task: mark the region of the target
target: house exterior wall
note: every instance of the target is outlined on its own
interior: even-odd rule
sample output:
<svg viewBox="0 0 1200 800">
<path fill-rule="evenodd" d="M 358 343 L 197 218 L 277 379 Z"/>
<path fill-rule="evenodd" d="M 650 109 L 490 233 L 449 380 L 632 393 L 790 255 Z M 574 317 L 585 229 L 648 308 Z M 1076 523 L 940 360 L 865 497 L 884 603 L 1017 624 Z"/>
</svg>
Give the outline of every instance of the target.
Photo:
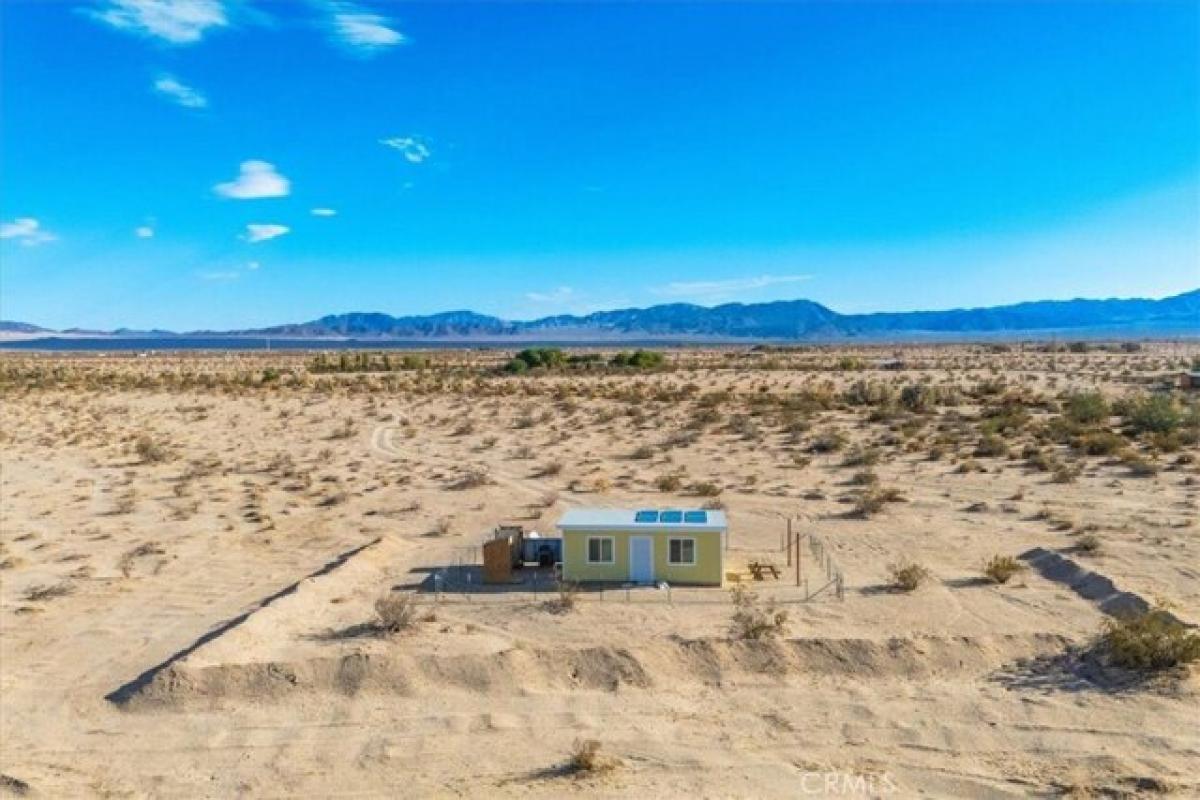
<svg viewBox="0 0 1200 800">
<path fill-rule="evenodd" d="M 626 582 L 629 578 L 629 538 L 644 535 L 652 540 L 655 580 L 674 584 L 721 585 L 723 577 L 722 534 L 716 531 L 672 531 L 647 527 L 629 531 L 596 531 L 578 530 L 562 531 L 563 547 L 563 580 L 577 581 Z M 672 565 L 668 563 L 669 540 L 673 538 L 690 538 L 695 540 L 696 560 L 695 565 Z M 614 562 L 610 564 L 590 564 L 587 560 L 587 540 L 592 537 L 611 537 L 614 542 Z"/>
</svg>

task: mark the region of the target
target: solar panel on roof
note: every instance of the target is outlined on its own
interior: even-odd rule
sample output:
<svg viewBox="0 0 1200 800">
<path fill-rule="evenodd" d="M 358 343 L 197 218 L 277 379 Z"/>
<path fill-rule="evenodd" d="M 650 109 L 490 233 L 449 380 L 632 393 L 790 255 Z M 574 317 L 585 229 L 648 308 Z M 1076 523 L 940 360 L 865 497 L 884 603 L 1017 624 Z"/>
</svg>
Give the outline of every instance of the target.
<svg viewBox="0 0 1200 800">
<path fill-rule="evenodd" d="M 687 523 L 697 523 L 702 524 L 707 523 L 707 512 L 703 510 L 692 510 L 684 512 L 684 521 Z"/>
<path fill-rule="evenodd" d="M 658 521 L 659 513 L 654 510 L 641 510 L 636 512 L 635 517 L 635 523 L 654 523 Z"/>
<path fill-rule="evenodd" d="M 671 511 L 662 511 L 659 516 L 659 521 L 663 523 L 679 523 L 683 521 L 683 512 L 681 511 L 669 510 Z"/>
</svg>

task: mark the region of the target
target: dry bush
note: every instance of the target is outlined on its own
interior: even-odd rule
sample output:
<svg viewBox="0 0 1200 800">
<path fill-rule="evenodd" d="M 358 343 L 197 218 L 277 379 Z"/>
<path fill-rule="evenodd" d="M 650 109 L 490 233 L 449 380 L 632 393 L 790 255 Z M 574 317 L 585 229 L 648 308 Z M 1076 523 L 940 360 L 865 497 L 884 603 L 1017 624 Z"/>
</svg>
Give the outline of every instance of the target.
<svg viewBox="0 0 1200 800">
<path fill-rule="evenodd" d="M 573 744 L 571 754 L 566 766 L 567 772 L 594 774 L 614 769 L 618 762 L 601 754 L 601 743 L 594 739 L 577 739 Z"/>
<path fill-rule="evenodd" d="M 680 476 L 673 474 L 666 474 L 658 477 L 655 481 L 655 487 L 662 492 L 677 492 L 682 486 L 682 480 Z"/>
<path fill-rule="evenodd" d="M 692 494 L 702 497 L 718 497 L 722 492 L 722 488 L 713 482 L 701 482 L 690 485 L 689 489 Z"/>
<path fill-rule="evenodd" d="M 734 607 L 730 622 L 730 634 L 732 638 L 743 640 L 756 640 L 778 636 L 785 633 L 789 615 L 787 610 L 778 608 L 777 603 L 773 599 L 764 604 L 760 603 L 757 595 L 740 586 L 735 586 L 731 591 L 731 597 Z"/>
<path fill-rule="evenodd" d="M 859 492 L 854 495 L 851 514 L 857 518 L 866 519 L 882 511 L 887 503 L 904 502 L 905 499 L 898 490 L 875 486 Z"/>
<path fill-rule="evenodd" d="M 376 617 L 375 623 L 378 628 L 389 633 L 397 633 L 412 627 L 418 619 L 418 607 L 416 601 L 411 595 L 396 594 L 388 594 L 377 599 L 374 606 Z"/>
<path fill-rule="evenodd" d="M 135 509 L 137 500 L 137 493 L 135 487 L 131 486 L 117 498 L 114 513 L 121 515 L 132 513 Z"/>
<path fill-rule="evenodd" d="M 170 451 L 166 446 L 147 435 L 141 435 L 135 443 L 135 452 L 142 463 L 151 464 L 167 461 L 170 457 Z"/>
<path fill-rule="evenodd" d="M 857 466 L 869 467 L 876 465 L 880 459 L 880 451 L 876 448 L 865 448 L 860 446 L 856 446 L 846 453 L 841 464 L 848 467 Z"/>
<path fill-rule="evenodd" d="M 1151 477 L 1156 476 L 1159 470 L 1158 465 L 1142 456 L 1138 454 L 1130 453 L 1127 457 L 1123 459 L 1124 463 L 1129 469 L 1131 477 Z"/>
<path fill-rule="evenodd" d="M 546 602 L 545 608 L 553 613 L 565 614 L 575 610 L 578 604 L 579 588 L 578 583 L 560 580 L 557 584 L 557 596 Z"/>
<path fill-rule="evenodd" d="M 1153 608 L 1141 613 L 1105 621 L 1101 636 L 1101 644 L 1110 661 L 1118 666 L 1139 671 L 1156 671 L 1200 661 L 1200 635 L 1175 618 L 1164 604 L 1160 603 Z"/>
<path fill-rule="evenodd" d="M 1098 554 L 1102 549 L 1103 544 L 1101 539 L 1096 535 L 1092 533 L 1088 533 L 1079 537 L 1075 540 L 1074 549 L 1078 552 L 1091 555 Z"/>
<path fill-rule="evenodd" d="M 872 486 L 878 484 L 879 479 L 877 474 L 870 470 L 860 470 L 851 477 L 850 482 L 852 485 L 865 486 Z"/>
<path fill-rule="evenodd" d="M 815 453 L 829 453 L 838 451 L 842 449 L 846 442 L 846 437 L 840 432 L 835 430 L 823 433 L 816 436 L 809 442 L 809 451 Z"/>
<path fill-rule="evenodd" d="M 40 584 L 30 587 L 24 594 L 24 600 L 32 602 L 36 602 L 48 600 L 68 595 L 72 593 L 74 588 L 70 583 L 62 582 L 57 584 L 49 586 Z"/>
<path fill-rule="evenodd" d="M 564 465 L 559 461 L 554 461 L 548 463 L 539 469 L 536 476 L 540 478 L 557 476 L 562 472 Z"/>
<path fill-rule="evenodd" d="M 982 437 L 977 444 L 974 450 L 975 457 L 1004 457 L 1008 455 L 1008 446 L 1000 436 L 993 434 L 989 434 Z"/>
<path fill-rule="evenodd" d="M 994 555 L 983 567 L 983 575 L 996 584 L 1005 584 L 1013 577 L 1027 569 L 1026 565 L 1011 556 Z"/>
<path fill-rule="evenodd" d="M 630 456 L 631 459 L 640 460 L 652 459 L 655 454 L 655 449 L 648 445 L 642 445 L 633 451 Z"/>
<path fill-rule="evenodd" d="M 489 473 L 484 469 L 474 469 L 469 471 L 453 484 L 452 488 L 456 490 L 467 490 L 482 487 L 493 483 Z"/>
<path fill-rule="evenodd" d="M 922 565 L 908 560 L 903 560 L 889 566 L 890 586 L 897 591 L 912 592 L 918 588 L 931 577 L 930 571 Z"/>
</svg>

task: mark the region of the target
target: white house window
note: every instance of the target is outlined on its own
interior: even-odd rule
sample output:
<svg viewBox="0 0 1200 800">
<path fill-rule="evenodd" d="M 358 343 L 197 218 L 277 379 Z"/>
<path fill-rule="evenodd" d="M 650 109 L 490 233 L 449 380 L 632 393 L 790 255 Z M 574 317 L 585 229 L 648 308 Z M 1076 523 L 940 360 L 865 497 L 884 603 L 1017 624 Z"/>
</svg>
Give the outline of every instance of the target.
<svg viewBox="0 0 1200 800">
<path fill-rule="evenodd" d="M 669 540 L 668 559 L 668 563 L 672 565 L 695 565 L 695 540 L 691 538 L 673 538 Z"/>
<path fill-rule="evenodd" d="M 595 563 L 610 564 L 615 562 L 614 551 L 614 539 L 611 537 L 590 537 L 587 541 L 587 559 L 588 563 Z"/>
</svg>

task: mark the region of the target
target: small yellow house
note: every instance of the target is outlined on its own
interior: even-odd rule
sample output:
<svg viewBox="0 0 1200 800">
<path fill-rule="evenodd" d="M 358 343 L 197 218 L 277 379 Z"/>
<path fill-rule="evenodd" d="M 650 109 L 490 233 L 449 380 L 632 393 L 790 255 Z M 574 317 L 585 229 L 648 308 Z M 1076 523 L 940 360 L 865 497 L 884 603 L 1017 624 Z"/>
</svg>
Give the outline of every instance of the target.
<svg viewBox="0 0 1200 800">
<path fill-rule="evenodd" d="M 720 586 L 722 582 L 727 524 L 724 512 L 713 510 L 683 510 L 579 508 L 567 511 L 557 525 L 562 537 L 562 576 L 565 581 L 584 582 L 654 583 L 664 581 L 671 584 Z"/>
</svg>

